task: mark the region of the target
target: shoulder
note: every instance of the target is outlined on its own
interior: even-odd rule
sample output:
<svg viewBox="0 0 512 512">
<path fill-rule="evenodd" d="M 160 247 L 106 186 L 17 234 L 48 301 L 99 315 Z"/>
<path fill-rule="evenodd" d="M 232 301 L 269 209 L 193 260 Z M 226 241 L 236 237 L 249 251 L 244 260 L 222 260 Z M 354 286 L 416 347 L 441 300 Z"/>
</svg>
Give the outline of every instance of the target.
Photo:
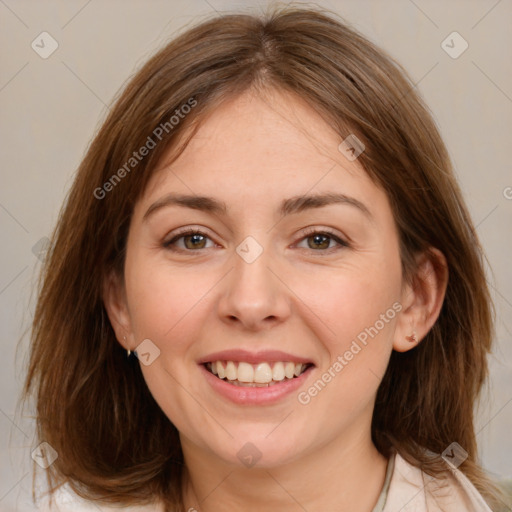
<svg viewBox="0 0 512 512">
<path fill-rule="evenodd" d="M 402 458 L 400 454 L 396 453 L 393 472 L 390 483 L 385 506 L 383 512 L 489 512 L 493 512 L 470 481 L 460 470 L 453 468 L 445 478 L 439 479 L 431 477 Z"/>
<path fill-rule="evenodd" d="M 99 505 L 91 501 L 85 500 L 77 495 L 67 486 L 63 486 L 55 492 L 51 506 L 49 501 L 49 497 L 42 498 L 39 504 L 38 511 L 41 512 L 121 512 L 164 512 L 164 508 L 160 505 L 145 505 L 125 507 L 110 505 Z"/>
</svg>

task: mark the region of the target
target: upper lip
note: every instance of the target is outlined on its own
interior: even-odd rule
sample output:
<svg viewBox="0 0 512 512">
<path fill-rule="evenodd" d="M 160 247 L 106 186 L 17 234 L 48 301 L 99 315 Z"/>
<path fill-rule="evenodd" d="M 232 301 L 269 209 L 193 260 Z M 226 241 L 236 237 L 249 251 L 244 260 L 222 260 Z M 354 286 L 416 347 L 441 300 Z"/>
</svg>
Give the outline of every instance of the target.
<svg viewBox="0 0 512 512">
<path fill-rule="evenodd" d="M 308 364 L 306 363 L 314 364 L 311 359 L 302 357 L 281 351 L 275 350 L 262 350 L 255 352 L 248 351 L 243 349 L 232 349 L 212 353 L 200 358 L 198 361 L 199 364 L 204 364 L 209 362 L 220 361 L 246 362 L 252 364 L 256 364 L 264 362 L 290 362 Z"/>
</svg>

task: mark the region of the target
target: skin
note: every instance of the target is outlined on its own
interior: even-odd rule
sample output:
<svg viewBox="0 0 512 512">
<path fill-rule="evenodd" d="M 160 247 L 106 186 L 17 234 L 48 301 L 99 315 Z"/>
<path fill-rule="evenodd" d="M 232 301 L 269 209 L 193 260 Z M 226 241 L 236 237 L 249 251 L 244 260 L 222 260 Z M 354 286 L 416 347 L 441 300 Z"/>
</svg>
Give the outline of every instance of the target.
<svg viewBox="0 0 512 512">
<path fill-rule="evenodd" d="M 146 338 L 160 349 L 160 355 L 149 366 L 140 366 L 154 399 L 179 430 L 186 466 L 183 488 L 186 506 L 202 511 L 327 510 L 371 512 L 383 485 L 387 461 L 372 444 L 370 426 L 376 393 L 392 351 L 412 350 L 437 320 L 446 288 L 447 272 L 436 271 L 428 258 L 418 255 L 417 286 L 413 289 L 402 279 L 397 231 L 387 197 L 369 178 L 356 159 L 351 163 L 337 148 L 343 139 L 299 97 L 274 91 L 260 94 L 250 91 L 224 103 L 206 118 L 181 156 L 169 166 L 164 158 L 136 205 L 129 232 L 124 281 L 111 276 L 104 289 L 105 305 L 120 344 L 133 350 Z M 196 360 L 212 352 L 232 348 L 252 350 L 276 349 L 312 359 L 316 366 L 300 389 L 273 405 L 235 405 L 213 391 L 201 372 Z M 350 346 L 357 335 L 373 324 L 397 301 L 402 308 L 306 406 L 298 402 L 297 393 L 308 389 Z M 334 204 L 281 217 L 277 210 L 282 200 L 298 195 L 337 191 L 365 204 L 371 217 L 349 204 Z M 144 221 L 143 216 L 151 205 L 170 192 L 210 196 L 227 203 L 227 213 L 221 215 L 174 205 L 157 209 Z M 249 264 L 235 250 L 250 235 L 263 247 L 262 255 Z M 174 252 L 162 245 L 186 225 L 206 233 L 207 239 L 177 239 Z M 236 455 L 248 441 L 262 453 L 258 463 L 249 469 Z M 305 233 L 305 228 L 330 229 L 350 246 L 342 247 L 333 238 L 319 239 Z M 406 341 L 414 329 L 418 342 Z M 438 250 L 435 257 L 445 260 Z"/>
</svg>

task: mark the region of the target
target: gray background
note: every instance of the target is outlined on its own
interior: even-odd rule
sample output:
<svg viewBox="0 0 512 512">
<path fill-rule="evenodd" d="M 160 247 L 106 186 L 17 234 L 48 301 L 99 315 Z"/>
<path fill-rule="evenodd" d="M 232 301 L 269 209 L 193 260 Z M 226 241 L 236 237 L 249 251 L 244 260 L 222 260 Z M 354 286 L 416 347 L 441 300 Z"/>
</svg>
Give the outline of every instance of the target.
<svg viewBox="0 0 512 512">
<path fill-rule="evenodd" d="M 104 119 L 114 94 L 152 53 L 183 28 L 203 19 L 214 11 L 225 12 L 241 9 L 259 13 L 266 3 L 219 0 L 121 1 L 82 0 L 61 2 L 0 0 L 0 43 L 3 51 L 0 69 L 0 91 L 2 162 L 0 169 L 0 228 L 2 249 L 0 256 L 0 345 L 2 352 L 0 375 L 0 511 L 30 511 L 31 451 L 35 446 L 30 409 L 22 413 L 16 407 L 27 360 L 27 333 L 34 306 L 33 288 L 41 265 L 33 247 L 51 232 L 76 169 L 95 131 Z M 496 348 L 491 361 L 491 382 L 477 414 L 478 439 L 483 467 L 500 478 L 512 478 L 512 343 L 512 275 L 510 267 L 512 211 L 512 178 L 510 159 L 512 116 L 512 29 L 512 4 L 510 0 L 447 1 L 407 0 L 379 1 L 337 1 L 322 1 L 321 6 L 335 11 L 392 55 L 405 67 L 430 107 L 447 144 L 466 199 L 489 261 L 488 278 L 496 304 L 497 320 Z M 47 60 L 40 57 L 30 45 L 45 30 L 58 42 L 58 48 Z M 467 50 L 454 60 L 440 44 L 455 30 L 470 44 Z M 460 41 L 449 41 L 456 51 L 461 48 Z"/>
</svg>

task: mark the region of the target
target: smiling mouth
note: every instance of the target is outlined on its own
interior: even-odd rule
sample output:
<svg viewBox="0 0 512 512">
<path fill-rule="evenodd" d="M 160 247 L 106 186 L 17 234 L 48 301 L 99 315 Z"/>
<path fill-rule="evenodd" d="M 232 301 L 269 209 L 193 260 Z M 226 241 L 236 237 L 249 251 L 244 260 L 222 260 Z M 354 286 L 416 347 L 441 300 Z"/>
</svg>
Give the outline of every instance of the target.
<svg viewBox="0 0 512 512">
<path fill-rule="evenodd" d="M 312 363 L 276 362 L 263 362 L 256 364 L 252 364 L 240 361 L 214 361 L 203 364 L 207 370 L 218 378 L 236 386 L 251 387 L 267 387 L 275 385 L 285 381 L 291 380 L 299 377 L 310 368 L 314 366 Z"/>
</svg>

